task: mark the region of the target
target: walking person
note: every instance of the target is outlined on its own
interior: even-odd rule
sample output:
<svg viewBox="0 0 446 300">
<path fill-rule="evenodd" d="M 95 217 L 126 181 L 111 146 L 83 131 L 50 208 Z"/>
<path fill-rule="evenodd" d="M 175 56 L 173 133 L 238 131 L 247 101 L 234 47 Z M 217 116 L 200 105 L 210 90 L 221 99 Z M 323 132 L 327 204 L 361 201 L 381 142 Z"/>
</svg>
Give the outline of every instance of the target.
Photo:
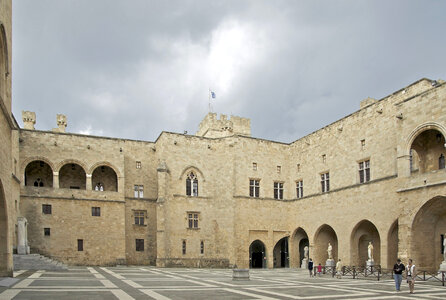
<svg viewBox="0 0 446 300">
<path fill-rule="evenodd" d="M 402 264 L 400 259 L 397 259 L 397 261 L 393 268 L 394 277 L 395 283 L 396 291 L 400 291 L 401 284 L 402 280 L 402 272 L 405 270 L 405 266 Z"/>
<path fill-rule="evenodd" d="M 341 279 L 342 273 L 341 275 L 342 271 L 342 266 L 341 259 L 339 259 L 336 265 L 336 277 L 339 279 Z"/>
<path fill-rule="evenodd" d="M 313 267 L 314 265 L 312 260 L 310 257 L 308 264 L 308 268 L 310 276 L 311 278 L 313 275 Z"/>
<path fill-rule="evenodd" d="M 409 285 L 409 289 L 411 294 L 415 293 L 414 292 L 414 286 L 416 274 L 416 267 L 413 263 L 412 259 L 409 259 L 408 264 L 406 268 L 406 278 Z"/>
</svg>

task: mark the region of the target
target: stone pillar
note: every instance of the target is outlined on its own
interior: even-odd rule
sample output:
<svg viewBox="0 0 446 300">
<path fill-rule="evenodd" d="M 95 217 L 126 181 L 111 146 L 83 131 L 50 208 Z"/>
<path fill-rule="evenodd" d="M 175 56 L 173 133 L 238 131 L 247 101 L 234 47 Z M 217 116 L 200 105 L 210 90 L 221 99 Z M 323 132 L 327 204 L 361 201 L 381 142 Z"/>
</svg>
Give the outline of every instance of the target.
<svg viewBox="0 0 446 300">
<path fill-rule="evenodd" d="M 18 226 L 18 234 L 17 238 L 18 242 L 17 250 L 19 255 L 25 255 L 30 253 L 30 249 L 28 245 L 27 234 L 27 228 L 28 222 L 27 224 L 27 219 L 23 217 L 18 217 L 18 222 L 17 220 Z"/>
<path fill-rule="evenodd" d="M 53 172 L 53 188 L 58 189 L 59 187 L 59 172 Z"/>
<path fill-rule="evenodd" d="M 86 174 L 86 189 L 87 191 L 91 191 L 92 189 L 92 174 Z"/>
</svg>

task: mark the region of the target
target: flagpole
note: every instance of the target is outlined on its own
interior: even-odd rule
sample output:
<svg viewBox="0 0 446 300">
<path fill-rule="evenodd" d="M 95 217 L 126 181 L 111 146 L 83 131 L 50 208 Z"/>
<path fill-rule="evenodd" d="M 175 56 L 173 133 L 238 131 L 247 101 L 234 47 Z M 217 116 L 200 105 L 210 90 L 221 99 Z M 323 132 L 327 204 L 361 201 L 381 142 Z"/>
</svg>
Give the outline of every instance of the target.
<svg viewBox="0 0 446 300">
<path fill-rule="evenodd" d="M 211 92 L 209 87 L 208 95 L 209 107 L 209 113 L 211 113 L 211 107 L 210 96 Z"/>
</svg>

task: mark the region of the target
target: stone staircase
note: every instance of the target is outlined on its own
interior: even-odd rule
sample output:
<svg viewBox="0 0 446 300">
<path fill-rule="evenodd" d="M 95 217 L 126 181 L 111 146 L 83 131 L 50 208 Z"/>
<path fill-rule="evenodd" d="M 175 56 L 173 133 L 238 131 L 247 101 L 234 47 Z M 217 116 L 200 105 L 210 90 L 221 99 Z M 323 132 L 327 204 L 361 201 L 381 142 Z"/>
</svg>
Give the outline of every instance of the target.
<svg viewBox="0 0 446 300">
<path fill-rule="evenodd" d="M 20 270 L 40 270 L 63 271 L 67 271 L 68 269 L 66 265 L 62 263 L 46 257 L 39 254 L 35 254 L 21 255 L 13 254 L 14 269 L 15 271 Z"/>
</svg>

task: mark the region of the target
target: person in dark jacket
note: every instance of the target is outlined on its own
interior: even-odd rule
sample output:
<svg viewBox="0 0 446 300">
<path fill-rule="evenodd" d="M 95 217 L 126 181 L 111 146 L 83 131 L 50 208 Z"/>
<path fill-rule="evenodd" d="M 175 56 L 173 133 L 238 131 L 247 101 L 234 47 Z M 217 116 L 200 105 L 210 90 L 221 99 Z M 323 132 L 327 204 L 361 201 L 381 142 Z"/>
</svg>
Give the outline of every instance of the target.
<svg viewBox="0 0 446 300">
<path fill-rule="evenodd" d="M 311 258 L 310 257 L 308 264 L 308 268 L 310 276 L 311 278 L 313 275 L 313 262 Z"/>
<path fill-rule="evenodd" d="M 395 283 L 396 291 L 400 291 L 400 288 L 402 280 L 402 273 L 405 269 L 405 266 L 402 264 L 400 259 L 397 259 L 397 263 L 394 265 L 393 270 Z"/>
</svg>

